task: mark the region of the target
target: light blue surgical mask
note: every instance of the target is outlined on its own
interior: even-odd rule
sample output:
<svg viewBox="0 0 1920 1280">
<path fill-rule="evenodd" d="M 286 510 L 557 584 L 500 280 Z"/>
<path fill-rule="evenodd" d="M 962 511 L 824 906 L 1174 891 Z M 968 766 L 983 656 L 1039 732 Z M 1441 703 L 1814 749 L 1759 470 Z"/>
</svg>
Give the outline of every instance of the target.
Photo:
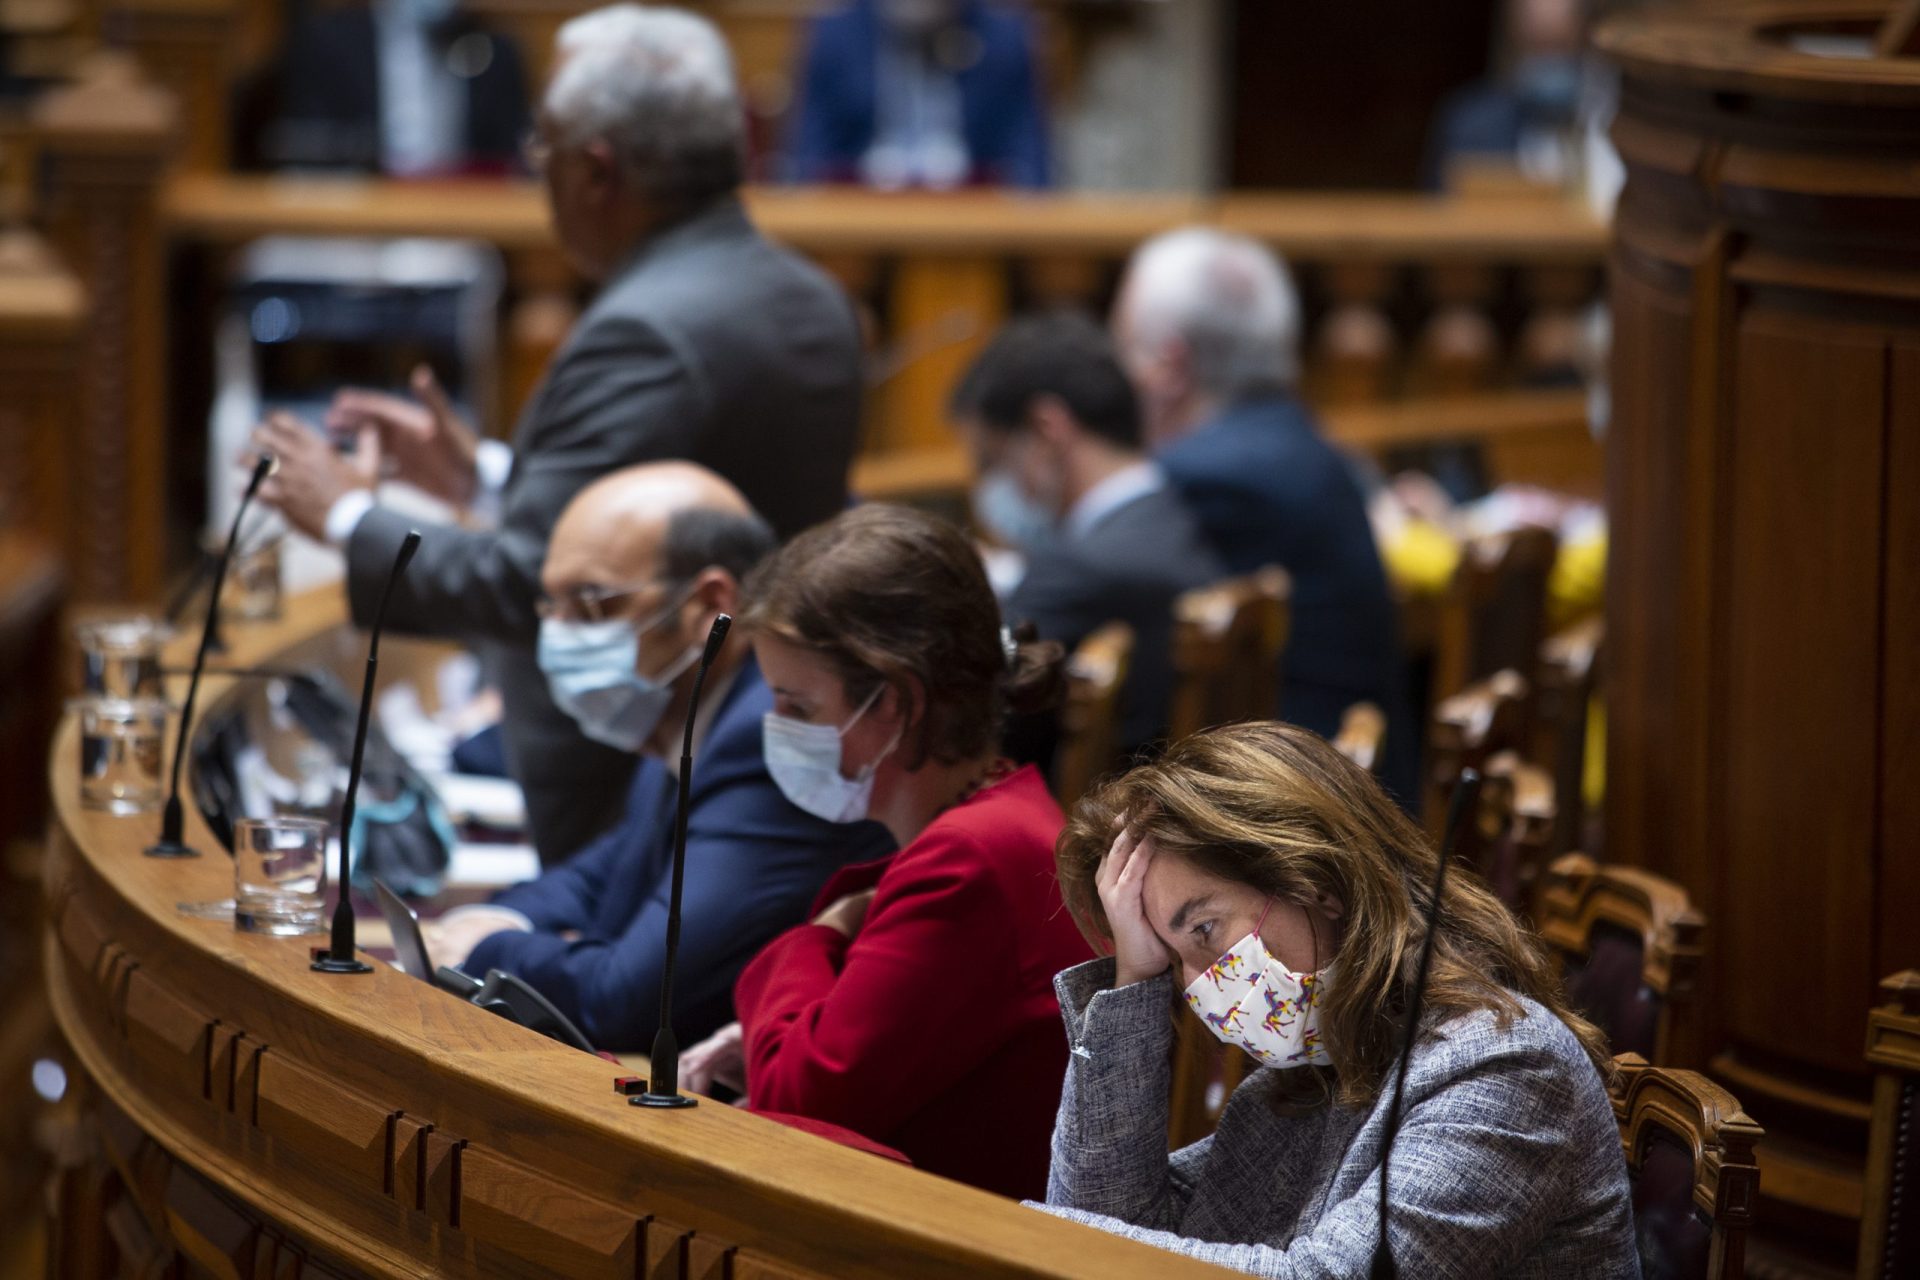
<svg viewBox="0 0 1920 1280">
<path fill-rule="evenodd" d="M 640 753 L 672 699 L 674 682 L 697 661 L 702 646 L 692 645 L 662 672 L 645 676 L 637 670 L 640 637 L 670 617 L 685 601 L 685 596 L 641 624 L 619 618 L 595 623 L 548 617 L 541 622 L 536 657 L 556 704 L 575 721 L 589 738 L 627 752 Z"/>
<path fill-rule="evenodd" d="M 1026 553 L 1046 546 L 1058 537 L 1058 518 L 1047 507 L 1027 496 L 1012 475 L 1002 470 L 988 470 L 976 484 L 972 496 L 973 511 L 981 527 L 998 541 Z"/>
<path fill-rule="evenodd" d="M 768 711 L 763 718 L 763 752 L 770 776 L 789 801 L 803 811 L 830 823 L 852 823 L 868 817 L 877 767 L 898 747 L 900 731 L 877 756 L 850 779 L 841 771 L 844 736 L 877 701 L 881 685 L 842 726 L 809 723 Z"/>
</svg>

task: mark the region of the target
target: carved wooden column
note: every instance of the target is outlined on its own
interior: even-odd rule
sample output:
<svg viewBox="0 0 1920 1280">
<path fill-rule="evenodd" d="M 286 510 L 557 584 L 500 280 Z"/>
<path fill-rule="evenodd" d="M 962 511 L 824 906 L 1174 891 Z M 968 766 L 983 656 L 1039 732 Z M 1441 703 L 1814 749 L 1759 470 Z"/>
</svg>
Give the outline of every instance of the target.
<svg viewBox="0 0 1920 1280">
<path fill-rule="evenodd" d="M 80 413 L 79 377 L 81 344 L 85 330 L 85 298 L 77 280 L 55 258 L 37 234 L 18 230 L 0 233 L 0 459 L 0 528 L 24 528 L 71 560 L 80 547 L 72 523 L 75 507 L 67 446 Z"/>
<path fill-rule="evenodd" d="M 1427 263 L 1424 273 L 1426 290 L 1434 308 L 1415 345 L 1407 390 L 1412 395 L 1462 395 L 1485 389 L 1492 383 L 1500 355 L 1500 341 L 1488 314 L 1498 279 L 1494 266 L 1484 261 Z"/>
<path fill-rule="evenodd" d="M 179 159 L 183 169 L 218 173 L 228 168 L 230 149 L 230 97 L 246 19 L 260 6 L 247 6 L 248 14 L 236 0 L 106 0 L 102 18 L 108 36 L 133 50 L 147 76 L 173 94 L 179 104 L 184 134 Z"/>
<path fill-rule="evenodd" d="M 147 599 L 159 590 L 164 569 L 165 379 L 166 340 L 163 230 L 159 214 L 160 186 L 175 127 L 174 99 L 143 80 L 135 64 L 123 54 L 97 54 L 83 67 L 76 83 L 47 93 L 33 111 L 45 171 L 43 210 L 53 241 L 88 293 L 84 368 L 68 443 L 76 484 L 70 520 L 78 536 L 71 562 L 77 599 Z"/>
<path fill-rule="evenodd" d="M 1920 788 L 1920 312 L 1920 58 L 1873 56 L 1872 37 L 1885 6 L 1768 0 L 1731 13 L 1683 9 L 1620 19 L 1599 40 L 1625 74 L 1615 138 L 1627 167 L 1611 264 L 1614 347 L 1613 410 L 1607 445 L 1612 542 L 1608 589 L 1608 853 L 1678 878 L 1705 912 L 1711 932 L 1701 1010 L 1705 1040 L 1682 1065 L 1706 1065 L 1766 1128 L 1753 1260 L 1756 1275 L 1847 1265 L 1858 1229 L 1870 1094 L 1860 1052 L 1877 977 L 1920 964 Z M 1798 32 L 1855 38 L 1857 57 L 1826 56 L 1793 42 Z"/>
</svg>

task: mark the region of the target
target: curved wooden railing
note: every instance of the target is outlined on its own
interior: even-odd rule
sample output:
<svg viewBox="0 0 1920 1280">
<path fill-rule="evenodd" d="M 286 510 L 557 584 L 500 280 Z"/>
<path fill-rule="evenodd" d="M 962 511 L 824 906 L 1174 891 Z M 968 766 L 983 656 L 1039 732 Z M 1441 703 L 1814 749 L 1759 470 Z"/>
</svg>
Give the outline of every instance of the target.
<svg viewBox="0 0 1920 1280">
<path fill-rule="evenodd" d="M 49 851 L 46 968 L 51 1004 L 81 1072 L 91 1135 L 56 1183 L 50 1275 L 146 1274 L 179 1256 L 223 1276 L 489 1274 L 710 1278 L 833 1277 L 1197 1277 L 1220 1272 L 715 1104 L 668 1112 L 632 1108 L 613 1090 L 617 1066 L 528 1032 L 379 963 L 369 976 L 330 977 L 309 970 L 309 939 L 270 939 L 179 914 L 175 903 L 228 896 L 232 866 L 196 813 L 187 834 L 206 856 L 174 862 L 142 857 L 157 818 L 114 818 L 79 807 L 76 726 L 69 718 L 55 736 L 48 775 L 57 813 Z M 228 627 L 231 665 L 358 654 L 333 592 L 293 599 L 281 623 Z M 202 704 L 216 711 L 241 691 L 215 677 Z"/>
</svg>

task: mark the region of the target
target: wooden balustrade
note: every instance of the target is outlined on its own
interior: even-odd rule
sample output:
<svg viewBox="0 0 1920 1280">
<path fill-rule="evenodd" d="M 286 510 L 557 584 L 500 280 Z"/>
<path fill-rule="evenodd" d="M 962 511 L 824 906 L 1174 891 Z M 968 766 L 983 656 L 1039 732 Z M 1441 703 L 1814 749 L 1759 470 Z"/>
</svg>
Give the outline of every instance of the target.
<svg viewBox="0 0 1920 1280">
<path fill-rule="evenodd" d="M 167 461 L 165 283 L 166 240 L 160 217 L 160 189 L 174 135 L 175 107 L 171 96 L 143 81 L 136 64 L 124 55 L 101 53 L 84 63 L 72 84 L 47 94 L 35 105 L 33 124 L 45 177 L 42 215 L 54 245 L 87 291 L 83 355 L 87 375 L 78 381 L 74 420 L 64 438 L 72 452 L 68 550 L 76 597 L 85 600 L 152 596 L 162 581 L 166 543 L 164 512 Z"/>
<path fill-rule="evenodd" d="M 1362 405 L 1417 393 L 1423 398 L 1498 390 L 1538 367 L 1543 318 L 1533 314 L 1532 289 L 1559 320 L 1597 295 L 1605 227 L 1573 205 L 1535 197 L 1469 200 L 1419 196 L 1231 196 L 1216 200 L 1161 196 L 884 194 L 854 190 L 755 188 L 747 202 L 768 234 L 809 254 L 848 287 L 865 311 L 875 356 L 866 443 L 867 457 L 953 448 L 944 403 L 959 372 L 1013 309 L 1065 303 L 1103 308 L 1131 249 L 1159 231 L 1201 221 L 1261 238 L 1294 265 L 1306 304 L 1305 387 L 1328 405 Z M 509 253 L 514 290 L 505 321 L 506 422 L 580 292 L 560 266 L 538 188 L 527 182 L 423 184 L 182 174 L 167 189 L 165 222 L 177 241 L 230 246 L 264 234 L 459 236 L 495 243 Z M 1562 467 L 1582 489 L 1597 488 L 1597 476 Z"/>
</svg>

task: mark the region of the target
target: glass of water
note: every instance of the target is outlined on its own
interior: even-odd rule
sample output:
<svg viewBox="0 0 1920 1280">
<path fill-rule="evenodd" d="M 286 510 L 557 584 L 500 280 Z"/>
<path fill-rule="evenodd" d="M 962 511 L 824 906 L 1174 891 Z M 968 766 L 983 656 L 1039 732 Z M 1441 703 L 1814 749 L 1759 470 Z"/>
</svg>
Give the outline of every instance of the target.
<svg viewBox="0 0 1920 1280">
<path fill-rule="evenodd" d="M 70 705 L 80 721 L 80 791 L 82 806 L 123 816 L 156 810 L 164 797 L 161 780 L 164 737 L 170 708 L 158 698 L 127 698 L 94 696 L 77 699 Z"/>
<path fill-rule="evenodd" d="M 126 699 L 158 697 L 162 694 L 161 652 L 173 635 L 171 627 L 160 619 L 138 615 L 90 621 L 75 628 L 83 662 L 82 687 L 87 693 L 103 697 Z"/>
<path fill-rule="evenodd" d="M 260 621 L 277 619 L 281 614 L 282 596 L 281 552 L 283 539 L 277 535 L 269 534 L 256 539 L 252 544 L 236 548 L 231 564 L 222 604 L 223 613 L 241 620 Z"/>
<path fill-rule="evenodd" d="M 323 820 L 297 817 L 239 818 L 234 825 L 235 891 L 234 923 L 239 930 L 280 935 L 296 935 L 320 931 L 323 916 L 329 824 Z"/>
</svg>

